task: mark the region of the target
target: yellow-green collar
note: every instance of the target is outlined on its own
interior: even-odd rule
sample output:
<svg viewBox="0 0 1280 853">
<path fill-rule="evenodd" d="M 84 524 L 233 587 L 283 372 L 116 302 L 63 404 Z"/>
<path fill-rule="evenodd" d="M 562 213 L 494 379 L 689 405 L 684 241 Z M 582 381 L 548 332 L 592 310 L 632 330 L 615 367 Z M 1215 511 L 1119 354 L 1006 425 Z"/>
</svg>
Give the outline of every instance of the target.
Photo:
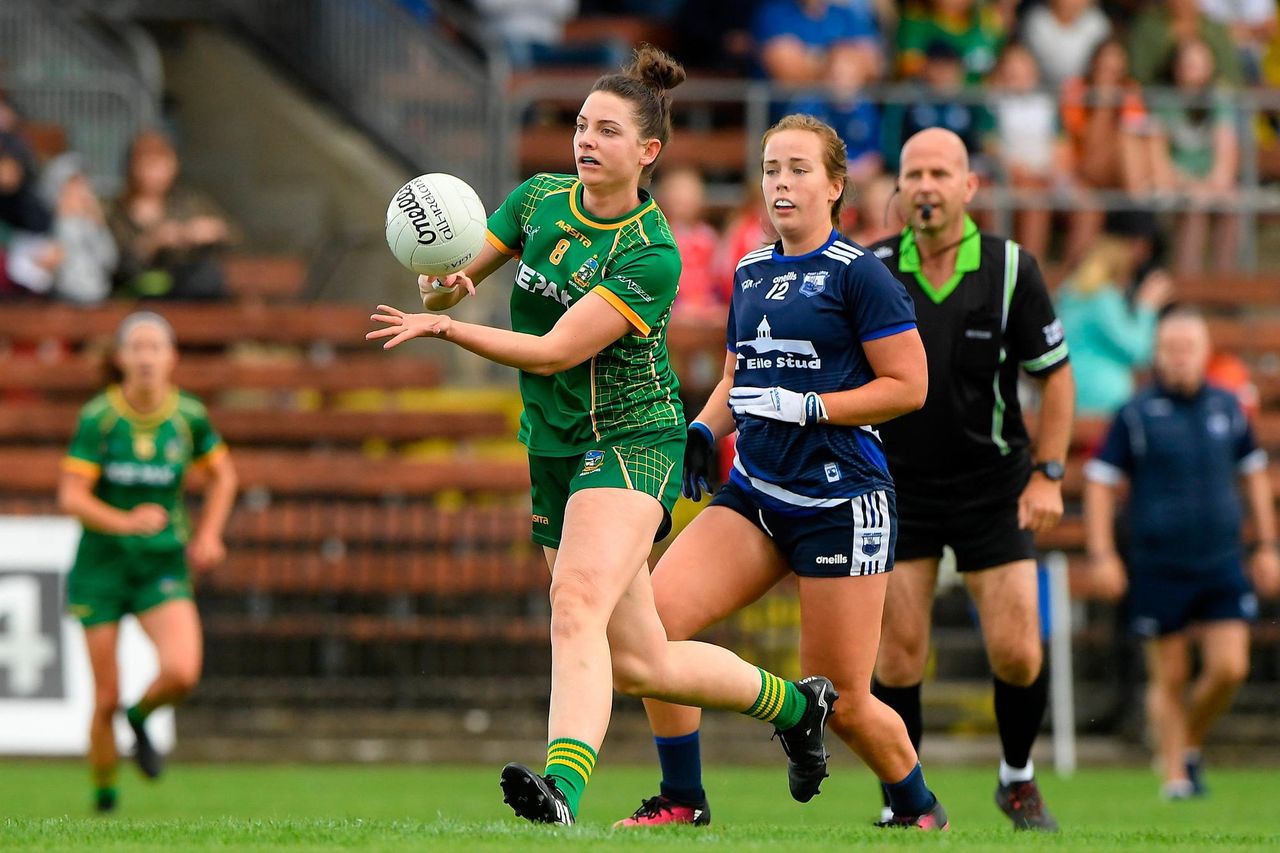
<svg viewBox="0 0 1280 853">
<path fill-rule="evenodd" d="M 981 241 L 972 239 L 978 232 L 977 224 L 966 215 L 963 235 L 958 246 L 954 274 L 940 287 L 936 289 L 921 272 L 921 262 L 914 230 L 909 226 L 903 229 L 899 250 L 899 271 L 913 273 L 919 285 L 935 304 L 940 304 L 953 292 L 965 274 L 979 269 L 981 261 Z"/>
</svg>

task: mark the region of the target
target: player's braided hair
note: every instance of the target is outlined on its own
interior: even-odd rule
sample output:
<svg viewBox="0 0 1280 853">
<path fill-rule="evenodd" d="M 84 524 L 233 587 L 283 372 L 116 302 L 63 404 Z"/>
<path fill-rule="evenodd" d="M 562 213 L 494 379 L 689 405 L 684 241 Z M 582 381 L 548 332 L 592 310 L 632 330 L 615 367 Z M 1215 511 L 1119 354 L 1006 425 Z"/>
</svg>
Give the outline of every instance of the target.
<svg viewBox="0 0 1280 853">
<path fill-rule="evenodd" d="M 643 44 L 634 51 L 632 62 L 620 72 L 603 75 L 593 85 L 591 92 L 602 91 L 612 93 L 631 102 L 642 139 L 658 139 L 664 148 L 671 135 L 671 90 L 686 79 L 686 73 L 682 65 L 669 54 L 650 44 Z M 656 166 L 656 160 L 641 171 L 646 180 Z"/>
<path fill-rule="evenodd" d="M 804 130 L 818 135 L 822 148 L 822 161 L 828 177 L 841 181 L 841 194 L 833 201 L 830 213 L 833 227 L 838 229 L 840 213 L 843 206 L 848 182 L 847 151 L 846 145 L 833 128 L 816 117 L 807 114 L 795 113 L 785 116 L 765 132 L 761 142 L 761 154 L 770 139 L 776 133 L 787 130 Z"/>
</svg>

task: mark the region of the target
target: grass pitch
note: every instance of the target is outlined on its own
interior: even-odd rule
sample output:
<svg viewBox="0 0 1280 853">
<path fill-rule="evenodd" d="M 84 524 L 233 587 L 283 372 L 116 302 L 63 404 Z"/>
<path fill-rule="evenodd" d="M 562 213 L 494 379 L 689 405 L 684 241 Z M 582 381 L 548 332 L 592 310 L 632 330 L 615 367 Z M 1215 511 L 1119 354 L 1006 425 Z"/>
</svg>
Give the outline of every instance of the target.
<svg viewBox="0 0 1280 853">
<path fill-rule="evenodd" d="M 710 829 L 675 828 L 637 832 L 612 832 L 608 826 L 656 790 L 656 768 L 603 765 L 592 780 L 578 827 L 557 830 L 518 822 L 501 802 L 497 767 L 385 766 L 175 765 L 160 783 L 146 783 L 129 767 L 122 767 L 120 811 L 113 817 L 91 816 L 87 775 L 80 764 L 58 761 L 0 762 L 0 848 L 124 850 L 332 849 L 490 851 L 563 848 L 602 849 L 813 851 L 856 845 L 881 849 L 914 846 L 975 850 L 1026 847 L 1078 850 L 1115 850 L 1168 848 L 1209 850 L 1280 849 L 1280 822 L 1271 806 L 1280 798 L 1280 772 L 1210 768 L 1211 798 L 1173 805 L 1158 801 L 1156 777 L 1143 770 L 1089 770 L 1064 781 L 1046 773 L 1041 781 L 1046 799 L 1065 829 L 1059 836 L 1015 835 L 993 805 L 994 769 L 933 768 L 928 779 L 948 808 L 954 829 L 946 835 L 882 831 L 871 827 L 878 805 L 868 772 L 842 761 L 818 798 L 804 806 L 789 800 L 783 767 L 711 768 L 706 775 L 714 817 Z"/>
</svg>

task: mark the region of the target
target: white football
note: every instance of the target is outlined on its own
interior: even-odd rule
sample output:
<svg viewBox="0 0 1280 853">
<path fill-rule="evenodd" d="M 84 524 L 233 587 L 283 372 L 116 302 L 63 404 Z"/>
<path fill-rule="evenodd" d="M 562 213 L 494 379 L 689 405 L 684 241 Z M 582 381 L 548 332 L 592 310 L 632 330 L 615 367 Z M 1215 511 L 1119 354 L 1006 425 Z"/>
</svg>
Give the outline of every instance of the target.
<svg viewBox="0 0 1280 853">
<path fill-rule="evenodd" d="M 389 205 L 386 218 L 386 240 L 393 254 L 401 264 L 414 273 L 436 276 L 443 276 L 460 270 L 476 257 L 485 241 L 486 215 L 481 199 L 467 183 L 450 174 L 432 173 L 413 178 L 396 192 Z"/>
</svg>

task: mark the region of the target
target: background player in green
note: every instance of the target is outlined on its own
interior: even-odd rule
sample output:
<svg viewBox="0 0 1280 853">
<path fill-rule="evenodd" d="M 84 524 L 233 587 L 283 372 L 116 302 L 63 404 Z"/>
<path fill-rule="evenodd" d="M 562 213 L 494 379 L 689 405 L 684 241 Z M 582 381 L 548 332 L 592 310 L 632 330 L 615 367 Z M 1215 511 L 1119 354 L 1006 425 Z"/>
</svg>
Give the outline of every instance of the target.
<svg viewBox="0 0 1280 853">
<path fill-rule="evenodd" d="M 736 710 L 776 725 L 789 758 L 792 794 L 802 802 L 813 797 L 826 773 L 823 729 L 836 693 L 824 677 L 791 683 L 751 666 L 726 650 L 703 643 L 670 643 L 657 615 L 646 561 L 654 540 L 666 534 L 679 485 L 686 431 L 668 358 L 665 333 L 680 271 L 680 259 L 665 218 L 641 186 L 670 135 L 670 89 L 684 79 L 684 69 L 656 48 L 643 47 L 627 70 L 598 79 L 577 117 L 573 151 L 578 175 L 537 175 L 522 184 L 489 218 L 489 243 L 466 270 L 443 280 L 420 278 L 425 308 L 446 310 L 513 256 L 521 257 L 512 294 L 512 331 L 454 321 L 445 314 L 410 314 L 382 305 L 372 319 L 387 325 L 368 334 L 390 348 L 418 336 L 442 338 L 498 363 L 518 368 L 525 409 L 520 436 L 529 449 L 535 541 L 543 545 L 553 577 L 551 587 L 552 685 L 546 772 L 541 776 L 518 764 L 507 764 L 501 776 L 505 799 L 521 817 L 537 822 L 572 824 L 609 721 L 613 682 L 622 692 L 700 706 Z"/>
<path fill-rule="evenodd" d="M 201 671 L 202 637 L 187 566 L 204 571 L 225 558 L 222 534 L 236 494 L 236 476 L 228 453 L 199 401 L 170 384 L 176 358 L 173 331 L 165 319 L 149 311 L 126 316 L 117 333 L 115 361 L 122 378 L 84 406 L 64 465 L 57 496 L 61 510 L 80 519 L 85 528 L 67 584 L 70 610 L 83 624 L 95 686 L 89 757 L 99 811 L 109 811 L 115 807 L 116 752 L 112 721 L 118 709 L 117 643 L 120 618 L 132 612 L 156 648 L 160 669 L 140 700 L 125 713 L 136 738 L 135 758 L 146 777 L 158 777 L 163 763 L 147 737 L 144 720 L 156 707 L 181 701 L 196 685 Z M 182 496 L 185 474 L 195 464 L 207 472 L 203 511 L 193 534 Z"/>
</svg>

